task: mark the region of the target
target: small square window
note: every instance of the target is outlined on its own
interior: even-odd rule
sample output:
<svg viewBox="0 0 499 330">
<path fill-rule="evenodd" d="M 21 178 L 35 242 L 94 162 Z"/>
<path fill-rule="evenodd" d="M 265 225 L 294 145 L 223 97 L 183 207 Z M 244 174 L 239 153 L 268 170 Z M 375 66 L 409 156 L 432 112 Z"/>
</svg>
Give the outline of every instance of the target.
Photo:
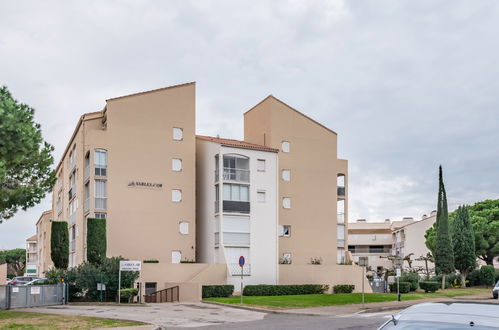
<svg viewBox="0 0 499 330">
<path fill-rule="evenodd" d="M 266 168 L 266 163 L 264 159 L 258 159 L 257 162 L 257 170 L 261 172 L 265 172 Z"/>
<path fill-rule="evenodd" d="M 177 158 L 172 158 L 172 171 L 182 171 L 182 160 Z"/>
<path fill-rule="evenodd" d="M 290 153 L 290 142 L 288 141 L 282 141 L 282 145 L 281 148 L 282 152 L 288 153 L 289 151 Z"/>
<path fill-rule="evenodd" d="M 172 251 L 171 254 L 172 263 L 175 264 L 177 264 L 181 262 L 181 258 L 182 256 L 181 251 Z"/>
<path fill-rule="evenodd" d="M 178 189 L 172 189 L 171 192 L 171 196 L 172 202 L 181 202 L 182 200 L 182 191 Z"/>
<path fill-rule="evenodd" d="M 286 237 L 290 237 L 291 235 L 291 226 L 289 225 L 283 225 L 283 234 L 282 236 Z"/>
<path fill-rule="evenodd" d="M 257 191 L 257 201 L 260 202 L 265 202 L 266 200 L 266 192 L 264 191 Z"/>
<path fill-rule="evenodd" d="M 182 128 L 174 127 L 173 130 L 173 140 L 177 140 L 178 141 L 183 140 L 183 130 Z"/>
<path fill-rule="evenodd" d="M 282 180 L 285 181 L 290 181 L 291 177 L 291 171 L 286 169 L 282 170 Z"/>
<path fill-rule="evenodd" d="M 282 200 L 282 202 L 283 208 L 288 209 L 292 208 L 291 207 L 291 198 L 289 197 L 284 197 Z"/>
<path fill-rule="evenodd" d="M 181 221 L 179 224 L 179 232 L 182 234 L 187 235 L 189 232 L 189 223 L 184 221 Z"/>
<path fill-rule="evenodd" d="M 291 253 L 283 253 L 280 264 L 291 264 L 292 260 L 292 258 Z"/>
<path fill-rule="evenodd" d="M 97 211 L 94 215 L 95 218 L 102 219 L 106 219 L 106 213 L 97 213 Z"/>
</svg>

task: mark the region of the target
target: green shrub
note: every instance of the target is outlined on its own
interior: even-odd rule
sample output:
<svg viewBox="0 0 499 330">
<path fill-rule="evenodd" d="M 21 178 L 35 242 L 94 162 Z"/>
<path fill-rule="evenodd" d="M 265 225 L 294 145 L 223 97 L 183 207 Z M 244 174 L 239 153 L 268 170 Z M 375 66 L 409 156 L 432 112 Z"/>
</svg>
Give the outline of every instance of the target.
<svg viewBox="0 0 499 330">
<path fill-rule="evenodd" d="M 228 297 L 232 295 L 234 290 L 234 286 L 232 285 L 205 285 L 203 286 L 202 287 L 202 298 L 219 297 Z"/>
<path fill-rule="evenodd" d="M 64 269 L 68 267 L 69 259 L 69 240 L 68 223 L 63 221 L 53 221 L 51 227 L 51 258 L 56 268 Z"/>
<path fill-rule="evenodd" d="M 495 269 L 495 280 L 496 284 L 498 280 L 499 282 L 499 269 Z"/>
<path fill-rule="evenodd" d="M 248 285 L 244 288 L 243 293 L 246 296 L 268 296 L 291 295 L 314 294 L 322 294 L 330 289 L 328 285 L 312 284 L 305 284 L 303 285 Z"/>
<path fill-rule="evenodd" d="M 442 281 L 442 275 L 435 275 L 437 276 L 432 276 L 430 279 L 430 281 L 437 282 L 441 285 Z M 445 279 L 445 287 L 446 289 L 450 287 L 450 278 L 448 274 Z"/>
<path fill-rule="evenodd" d="M 402 293 L 408 293 L 410 292 L 411 284 L 410 282 L 399 282 L 399 292 Z M 392 293 L 397 293 L 397 283 L 395 282 L 396 283 L 391 283 L 389 286 L 391 294 Z"/>
<path fill-rule="evenodd" d="M 153 260 L 143 260 L 143 263 L 159 263 L 159 261 L 157 260 L 151 259 Z"/>
<path fill-rule="evenodd" d="M 468 286 L 477 286 L 481 284 L 480 279 L 480 271 L 475 269 L 468 274 L 467 278 L 466 278 L 468 282 Z"/>
<path fill-rule="evenodd" d="M 106 235 L 106 219 L 91 218 L 87 218 L 87 260 L 91 263 L 100 264 L 102 260 L 106 257 L 106 250 L 107 246 Z"/>
<path fill-rule="evenodd" d="M 120 296 L 121 300 L 126 300 L 129 304 L 134 297 L 138 294 L 138 289 L 136 288 L 127 288 L 125 289 L 121 289 L 120 292 Z"/>
<path fill-rule="evenodd" d="M 333 286 L 333 292 L 336 293 L 352 293 L 355 287 L 355 285 L 341 284 L 343 285 L 337 285 Z"/>
<path fill-rule="evenodd" d="M 461 287 L 461 278 L 460 274 L 454 273 L 446 276 L 446 281 L 448 281 L 450 287 L 454 288 Z"/>
<path fill-rule="evenodd" d="M 480 269 L 480 281 L 482 285 L 488 285 L 486 286 L 494 285 L 495 283 L 495 270 L 493 266 L 491 265 L 485 265 L 487 266 L 482 266 Z"/>
<path fill-rule="evenodd" d="M 400 282 L 407 282 L 411 284 L 410 287 L 410 291 L 415 291 L 418 289 L 419 277 L 418 273 L 412 272 L 408 272 L 410 273 L 405 273 L 399 278 Z"/>
<path fill-rule="evenodd" d="M 426 281 L 420 281 L 419 283 L 419 287 L 427 293 L 430 292 L 434 292 L 438 290 L 440 288 L 441 284 L 440 282 Z"/>
</svg>

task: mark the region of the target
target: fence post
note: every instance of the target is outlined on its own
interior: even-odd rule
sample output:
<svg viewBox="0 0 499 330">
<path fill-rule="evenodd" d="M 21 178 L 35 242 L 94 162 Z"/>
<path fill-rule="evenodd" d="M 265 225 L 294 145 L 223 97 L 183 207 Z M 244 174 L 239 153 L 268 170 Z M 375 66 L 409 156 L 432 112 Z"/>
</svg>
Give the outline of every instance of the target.
<svg viewBox="0 0 499 330">
<path fill-rule="evenodd" d="M 6 288 L 6 308 L 7 310 L 10 309 L 11 303 L 11 287 L 12 287 L 11 285 L 7 285 Z"/>
</svg>

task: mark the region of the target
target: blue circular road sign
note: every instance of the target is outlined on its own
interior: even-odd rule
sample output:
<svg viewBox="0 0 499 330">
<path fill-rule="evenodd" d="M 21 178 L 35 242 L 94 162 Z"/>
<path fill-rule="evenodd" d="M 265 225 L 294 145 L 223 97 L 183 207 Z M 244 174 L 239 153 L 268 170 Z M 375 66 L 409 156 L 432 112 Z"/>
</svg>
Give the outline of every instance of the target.
<svg viewBox="0 0 499 330">
<path fill-rule="evenodd" d="M 245 262 L 245 258 L 244 256 L 240 256 L 239 261 L 239 266 L 242 267 L 244 266 Z"/>
</svg>

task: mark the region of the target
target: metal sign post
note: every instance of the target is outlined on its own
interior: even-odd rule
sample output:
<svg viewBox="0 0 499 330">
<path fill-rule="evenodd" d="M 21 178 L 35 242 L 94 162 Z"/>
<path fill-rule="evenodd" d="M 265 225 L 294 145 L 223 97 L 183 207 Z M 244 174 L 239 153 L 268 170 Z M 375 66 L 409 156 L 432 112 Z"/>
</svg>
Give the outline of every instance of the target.
<svg viewBox="0 0 499 330">
<path fill-rule="evenodd" d="M 141 271 L 141 261 L 127 261 L 121 260 L 123 261 L 120 261 L 119 273 L 118 294 L 118 304 L 120 304 L 121 296 L 121 272 L 124 271 Z"/>
<path fill-rule="evenodd" d="M 397 289 L 397 300 L 400 301 L 401 301 L 401 296 L 399 286 L 399 281 L 401 274 L 402 259 L 398 257 L 393 260 L 394 261 L 394 265 L 396 268 Z"/>
<path fill-rule="evenodd" d="M 365 298 L 365 291 L 364 287 L 365 277 L 365 267 L 369 266 L 368 265 L 368 257 L 359 257 L 359 266 L 363 267 L 362 268 L 362 305 L 364 308 Z"/>
<path fill-rule="evenodd" d="M 241 288 L 240 303 L 243 304 L 243 270 L 245 262 L 245 258 L 244 256 L 240 256 L 239 261 L 239 265 L 241 268 Z"/>
</svg>

